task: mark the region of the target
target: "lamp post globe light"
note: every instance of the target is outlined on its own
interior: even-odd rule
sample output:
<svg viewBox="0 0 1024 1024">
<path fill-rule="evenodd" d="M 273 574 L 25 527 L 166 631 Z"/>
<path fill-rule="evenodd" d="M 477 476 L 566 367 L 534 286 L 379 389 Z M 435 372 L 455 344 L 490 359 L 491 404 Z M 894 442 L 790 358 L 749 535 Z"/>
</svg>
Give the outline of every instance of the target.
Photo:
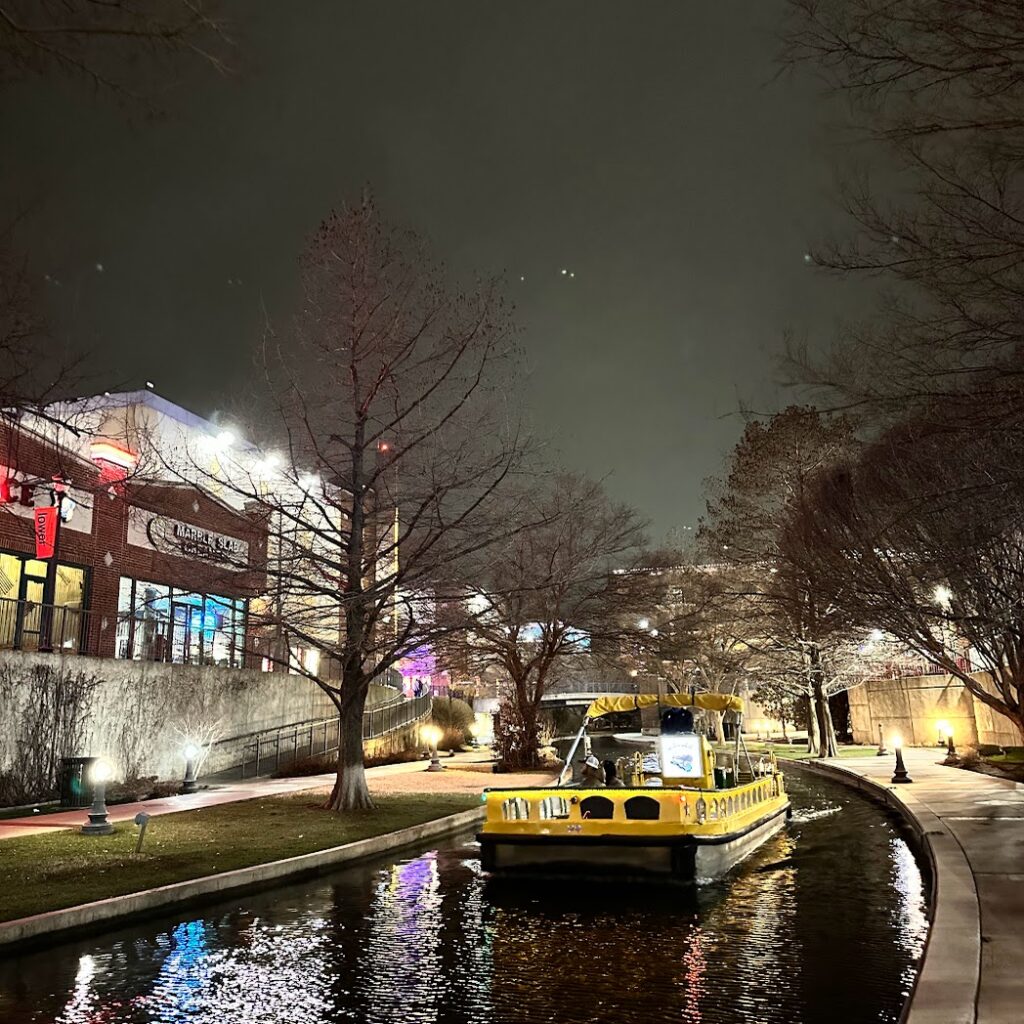
<svg viewBox="0 0 1024 1024">
<path fill-rule="evenodd" d="M 186 794 L 197 792 L 196 765 L 200 752 L 199 748 L 194 743 L 189 743 L 181 750 L 186 762 L 185 774 L 182 786 L 182 793 Z"/>
<path fill-rule="evenodd" d="M 90 780 L 93 785 L 93 803 L 88 812 L 89 822 L 81 827 L 81 833 L 87 835 L 106 835 L 112 833 L 114 829 L 108 819 L 108 813 L 105 801 L 105 790 L 106 784 L 113 774 L 112 766 L 106 760 L 98 760 L 92 766 L 90 773 Z"/>
<path fill-rule="evenodd" d="M 440 741 L 442 737 L 442 730 L 436 725 L 430 724 L 422 727 L 421 734 L 424 743 L 428 746 L 431 756 L 431 762 L 426 770 L 432 772 L 443 771 L 444 767 L 439 760 L 437 745 Z"/>
<path fill-rule="evenodd" d="M 896 764 L 894 773 L 892 777 L 891 782 L 895 784 L 907 784 L 913 781 L 909 775 L 905 766 L 902 755 L 902 749 L 903 741 L 901 735 L 897 733 L 893 735 L 891 740 L 895 753 Z"/>
</svg>

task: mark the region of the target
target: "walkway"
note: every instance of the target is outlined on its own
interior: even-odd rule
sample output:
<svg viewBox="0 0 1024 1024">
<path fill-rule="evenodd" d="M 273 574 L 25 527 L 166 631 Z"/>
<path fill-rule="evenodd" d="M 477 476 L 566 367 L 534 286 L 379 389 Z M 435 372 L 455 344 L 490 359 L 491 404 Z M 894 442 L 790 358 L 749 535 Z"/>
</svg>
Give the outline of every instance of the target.
<svg viewBox="0 0 1024 1024">
<path fill-rule="evenodd" d="M 1024 785 L 939 764 L 945 752 L 935 749 L 905 750 L 905 762 L 914 784 L 891 785 L 894 756 L 832 760 L 822 764 L 829 773 L 852 773 L 862 782 L 881 787 L 887 800 L 908 810 L 931 849 L 936 877 L 933 923 L 922 969 L 906 1024 L 1016 1024 L 1024 1015 Z"/>
<path fill-rule="evenodd" d="M 490 753 L 471 751 L 440 759 L 446 771 L 433 773 L 426 772 L 429 762 L 420 760 L 366 769 L 371 793 L 382 795 L 421 792 L 453 792 L 478 793 L 488 786 L 519 786 L 546 785 L 554 779 L 550 773 L 527 773 L 511 775 L 496 775 L 487 770 L 490 763 Z M 193 794 L 109 806 L 109 819 L 113 822 L 131 821 L 141 810 L 153 816 L 258 798 L 312 790 L 328 791 L 334 782 L 334 773 L 300 778 L 256 779 L 248 782 L 212 785 Z M 88 820 L 85 808 L 0 820 L 0 840 L 62 829 L 78 828 Z"/>
</svg>

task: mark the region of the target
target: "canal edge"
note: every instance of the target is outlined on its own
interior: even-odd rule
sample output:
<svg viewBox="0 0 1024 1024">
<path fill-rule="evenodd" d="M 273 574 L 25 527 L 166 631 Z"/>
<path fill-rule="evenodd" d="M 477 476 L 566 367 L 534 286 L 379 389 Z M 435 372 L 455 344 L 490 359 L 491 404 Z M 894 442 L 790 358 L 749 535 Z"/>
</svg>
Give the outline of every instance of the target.
<svg viewBox="0 0 1024 1024">
<path fill-rule="evenodd" d="M 459 812 L 396 831 L 301 855 L 171 884 L 0 923 L 0 949 L 37 947 L 58 943 L 99 930 L 101 926 L 113 921 L 124 923 L 161 914 L 172 909 L 212 902 L 225 897 L 319 875 L 343 866 L 412 847 L 425 840 L 439 839 L 467 831 L 483 819 L 483 807 Z"/>
<path fill-rule="evenodd" d="M 973 872 L 960 843 L 938 816 L 918 801 L 908 787 L 880 784 L 853 771 L 835 764 L 803 761 L 786 761 L 786 765 L 824 776 L 855 789 L 895 811 L 908 825 L 926 859 L 931 878 L 929 925 L 919 970 L 900 1017 L 901 1024 L 976 1024 L 981 971 L 981 933 L 980 904 Z"/>
</svg>

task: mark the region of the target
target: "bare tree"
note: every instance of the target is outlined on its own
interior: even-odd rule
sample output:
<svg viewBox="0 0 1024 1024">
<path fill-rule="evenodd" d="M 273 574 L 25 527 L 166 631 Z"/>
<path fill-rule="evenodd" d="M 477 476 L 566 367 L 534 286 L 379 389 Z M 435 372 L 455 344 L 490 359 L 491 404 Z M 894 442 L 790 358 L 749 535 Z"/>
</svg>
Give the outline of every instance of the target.
<svg viewBox="0 0 1024 1024">
<path fill-rule="evenodd" d="M 848 100 L 860 135 L 876 143 L 866 151 L 882 161 L 881 173 L 853 172 L 842 193 L 853 225 L 845 238 L 814 250 L 817 263 L 841 273 L 877 276 L 890 287 L 874 317 L 845 329 L 832 357 L 819 361 L 795 350 L 800 379 L 827 389 L 832 404 L 857 406 L 890 422 L 913 408 L 930 416 L 941 406 L 948 431 L 993 431 L 1019 424 L 1023 383 L 1024 232 L 1021 203 L 1024 144 L 1024 9 L 1012 0 L 793 0 L 784 61 L 817 69 L 830 88 Z"/>
<path fill-rule="evenodd" d="M 464 599 L 450 606 L 448 613 L 458 625 L 451 637 L 462 663 L 480 670 L 495 666 L 504 676 L 503 727 L 515 735 L 503 751 L 503 761 L 512 769 L 536 766 L 539 743 L 538 720 L 541 701 L 558 670 L 584 658 L 614 660 L 631 644 L 649 635 L 635 624 L 648 602 L 645 573 L 637 573 L 645 529 L 631 508 L 611 501 L 600 484 L 572 475 L 561 475 L 518 496 L 504 519 L 524 526 L 474 564 L 467 575 Z"/>
<path fill-rule="evenodd" d="M 87 82 L 98 89 L 137 98 L 141 79 L 148 78 L 153 83 L 182 57 L 192 57 L 223 72 L 226 68 L 225 56 L 230 45 L 223 20 L 216 13 L 216 4 L 206 0 L 4 0 L 0 5 L 0 80 L 61 73 Z"/>
<path fill-rule="evenodd" d="M 342 811 L 371 806 L 363 766 L 362 716 L 370 684 L 419 647 L 435 643 L 444 632 L 434 609 L 459 582 L 459 565 L 508 533 L 497 517 L 497 497 L 518 468 L 525 447 L 520 438 L 511 381 L 517 367 L 514 333 L 494 282 L 456 291 L 429 257 L 422 239 L 384 224 L 369 198 L 334 213 L 322 224 L 301 259 L 303 302 L 288 332 L 266 338 L 253 432 L 263 453 L 258 462 L 227 439 L 214 462 L 193 458 L 176 471 L 247 508 L 267 532 L 266 595 L 249 614 L 262 639 L 259 654 L 318 685 L 337 708 L 340 724 L 339 773 L 327 807 Z"/>
<path fill-rule="evenodd" d="M 811 751 L 826 757 L 835 753 L 836 744 L 828 704 L 832 676 L 828 668 L 836 659 L 830 652 L 847 642 L 848 623 L 842 609 L 829 599 L 818 576 L 791 558 L 783 540 L 794 504 L 798 504 L 817 473 L 855 448 L 853 425 L 846 417 L 829 418 L 808 407 L 790 407 L 765 422 L 751 421 L 729 460 L 725 476 L 709 485 L 708 513 L 701 522 L 699 537 L 709 557 L 730 567 L 724 596 L 735 602 L 732 614 L 741 616 L 745 642 L 776 668 L 804 681 L 812 725 L 808 740 Z"/>
<path fill-rule="evenodd" d="M 877 441 L 859 462 L 829 470 L 808 495 L 799 516 L 798 538 L 791 544 L 791 556 L 825 581 L 834 601 L 860 624 L 881 628 L 962 682 L 977 700 L 1012 721 L 1024 737 L 1024 542 L 1019 513 L 1024 495 L 1018 481 L 1021 477 L 1019 437 L 1007 433 L 1000 448 L 993 449 L 993 437 L 964 438 L 958 450 L 950 453 L 945 425 L 917 421 L 896 426 Z M 986 670 L 989 684 L 975 674 L 978 669 Z"/>
</svg>

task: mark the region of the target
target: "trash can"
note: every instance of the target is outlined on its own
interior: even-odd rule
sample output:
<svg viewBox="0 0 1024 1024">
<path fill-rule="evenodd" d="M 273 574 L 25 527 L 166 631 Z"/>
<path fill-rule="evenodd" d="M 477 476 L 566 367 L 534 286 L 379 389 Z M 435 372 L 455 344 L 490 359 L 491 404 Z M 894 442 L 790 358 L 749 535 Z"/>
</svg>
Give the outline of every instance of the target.
<svg viewBox="0 0 1024 1024">
<path fill-rule="evenodd" d="M 61 807 L 70 808 L 88 807 L 92 801 L 92 785 L 89 774 L 92 765 L 98 758 L 90 756 L 88 757 L 65 757 L 61 759 L 61 765 L 59 795 Z"/>
</svg>

